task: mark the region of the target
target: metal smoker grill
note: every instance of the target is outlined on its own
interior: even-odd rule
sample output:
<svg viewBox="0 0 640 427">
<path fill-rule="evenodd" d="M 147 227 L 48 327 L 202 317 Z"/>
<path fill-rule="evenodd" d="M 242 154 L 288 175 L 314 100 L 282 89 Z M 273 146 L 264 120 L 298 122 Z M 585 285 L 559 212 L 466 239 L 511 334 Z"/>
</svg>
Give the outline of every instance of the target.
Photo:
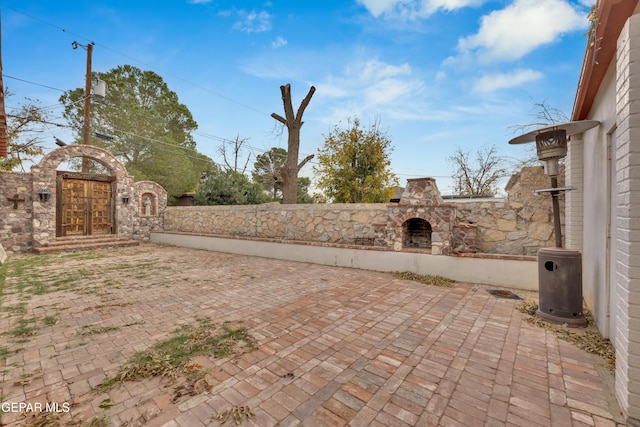
<svg viewBox="0 0 640 427">
<path fill-rule="evenodd" d="M 539 307 L 536 313 L 539 318 L 558 323 L 565 323 L 575 326 L 582 326 L 587 323 L 583 314 L 582 271 L 581 252 L 562 248 L 562 241 L 559 204 L 558 196 L 563 191 L 570 191 L 571 187 L 558 187 L 559 166 L 558 161 L 567 155 L 567 136 L 580 133 L 599 125 L 599 121 L 578 121 L 547 126 L 512 139 L 508 144 L 521 144 L 535 141 L 538 157 L 543 165 L 545 173 L 551 177 L 551 188 L 536 190 L 535 193 L 549 193 L 552 197 L 554 224 L 555 248 L 540 248 L 538 253 L 539 293 Z"/>
</svg>

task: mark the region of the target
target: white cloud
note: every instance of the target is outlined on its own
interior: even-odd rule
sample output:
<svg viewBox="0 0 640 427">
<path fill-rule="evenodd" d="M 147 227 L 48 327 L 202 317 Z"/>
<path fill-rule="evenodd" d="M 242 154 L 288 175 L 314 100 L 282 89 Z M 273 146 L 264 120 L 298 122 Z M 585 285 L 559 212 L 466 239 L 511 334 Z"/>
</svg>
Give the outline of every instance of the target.
<svg viewBox="0 0 640 427">
<path fill-rule="evenodd" d="M 357 0 L 357 2 L 363 5 L 368 11 L 372 15 L 377 18 L 386 13 L 390 13 L 394 9 L 395 5 L 402 2 L 402 0 Z"/>
<path fill-rule="evenodd" d="M 278 36 L 275 41 L 272 42 L 272 47 L 275 48 L 279 48 L 284 46 L 288 44 L 287 40 L 279 36 Z"/>
<path fill-rule="evenodd" d="M 542 79 L 545 75 L 538 71 L 530 69 L 520 69 L 507 73 L 487 74 L 477 80 L 473 87 L 473 91 L 483 93 L 492 92 L 500 89 L 511 88 L 530 82 Z"/>
<path fill-rule="evenodd" d="M 211 3 L 212 0 L 188 0 L 186 1 L 190 4 L 207 4 Z"/>
<path fill-rule="evenodd" d="M 538 47 L 555 41 L 564 34 L 587 27 L 586 13 L 582 13 L 571 5 L 565 0 L 515 0 L 512 4 L 501 10 L 494 11 L 482 17 L 480 29 L 477 33 L 459 40 L 458 49 L 463 57 L 473 53 L 480 61 L 505 60 L 516 60 L 524 56 Z"/>
<path fill-rule="evenodd" d="M 249 12 L 243 11 L 239 11 L 238 13 L 242 19 L 233 25 L 233 29 L 249 33 L 256 32 L 265 32 L 271 30 L 271 15 L 265 11 L 257 12 L 253 11 Z"/>
<path fill-rule="evenodd" d="M 353 63 L 346 67 L 344 75 L 339 77 L 330 77 L 325 84 L 327 86 L 326 94 L 352 97 L 364 93 L 368 105 L 394 101 L 404 91 L 401 87 L 411 86 L 416 88 L 422 85 L 417 79 L 411 79 L 412 70 L 408 64 L 392 65 L 376 59 Z M 340 86 L 344 89 L 339 90 Z"/>
<path fill-rule="evenodd" d="M 425 18 L 440 10 L 449 11 L 471 6 L 476 6 L 481 4 L 486 0 L 357 0 L 357 2 L 363 5 L 371 15 L 377 18 L 381 17 L 392 18 L 407 20 L 413 20 Z"/>
<path fill-rule="evenodd" d="M 438 71 L 438 72 L 435 77 L 434 81 L 437 82 L 443 81 L 443 80 L 447 79 L 448 76 L 447 75 L 444 71 Z"/>
<path fill-rule="evenodd" d="M 359 67 L 360 68 L 359 72 L 362 78 L 366 80 L 377 80 L 394 77 L 400 75 L 411 75 L 411 67 L 406 63 L 399 66 L 390 65 L 376 60 L 369 60 Z"/>
<path fill-rule="evenodd" d="M 369 59 L 364 61 L 358 61 L 349 65 L 341 76 L 330 76 L 323 81 L 316 84 L 317 90 L 316 96 L 323 99 L 328 105 L 331 111 L 330 117 L 325 118 L 328 123 L 334 123 L 347 117 L 357 116 L 364 119 L 381 116 L 382 120 L 389 119 L 407 120 L 412 119 L 424 119 L 427 110 L 425 99 L 425 86 L 421 79 L 417 77 L 409 64 L 394 65 L 375 59 Z"/>
</svg>

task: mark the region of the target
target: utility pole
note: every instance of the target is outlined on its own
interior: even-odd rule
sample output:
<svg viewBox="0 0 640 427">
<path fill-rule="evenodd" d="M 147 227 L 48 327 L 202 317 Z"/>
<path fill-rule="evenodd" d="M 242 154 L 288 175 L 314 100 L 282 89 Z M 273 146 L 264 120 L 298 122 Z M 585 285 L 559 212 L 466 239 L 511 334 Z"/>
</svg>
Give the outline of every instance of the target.
<svg viewBox="0 0 640 427">
<path fill-rule="evenodd" d="M 1 43 L 1 23 L 0 26 L 0 158 L 6 158 L 8 155 L 8 149 L 7 126 L 5 108 L 5 97 L 4 86 L 2 76 L 2 66 Z"/>
<path fill-rule="evenodd" d="M 92 75 L 92 53 L 94 42 L 86 44 L 87 52 L 86 73 L 85 92 L 84 105 L 83 128 L 82 143 L 87 146 L 89 142 L 90 124 L 91 87 Z M 82 172 L 85 173 L 90 171 L 90 160 L 84 157 L 82 159 Z M 78 43 L 74 41 L 72 45 L 75 50 L 78 46 Z"/>
</svg>

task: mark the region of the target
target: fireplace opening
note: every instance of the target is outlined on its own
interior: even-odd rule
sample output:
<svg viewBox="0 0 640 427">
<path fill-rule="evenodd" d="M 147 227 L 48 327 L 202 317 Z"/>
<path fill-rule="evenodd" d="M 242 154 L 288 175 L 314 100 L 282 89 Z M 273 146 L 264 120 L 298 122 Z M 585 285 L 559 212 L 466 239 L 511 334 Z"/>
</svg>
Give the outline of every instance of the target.
<svg viewBox="0 0 640 427">
<path fill-rule="evenodd" d="M 431 249 L 432 243 L 431 239 L 432 231 L 431 224 L 426 220 L 419 218 L 411 218 L 403 223 L 402 227 L 403 229 L 403 247 L 408 248 L 414 248 Z"/>
</svg>

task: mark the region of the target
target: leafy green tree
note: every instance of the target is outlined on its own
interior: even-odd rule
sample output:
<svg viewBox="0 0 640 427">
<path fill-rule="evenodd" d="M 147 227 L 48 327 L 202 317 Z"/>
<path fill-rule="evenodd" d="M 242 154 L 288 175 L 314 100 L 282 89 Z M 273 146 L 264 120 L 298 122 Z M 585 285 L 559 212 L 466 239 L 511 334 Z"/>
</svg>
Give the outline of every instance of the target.
<svg viewBox="0 0 640 427">
<path fill-rule="evenodd" d="M 325 137 L 325 142 L 323 148 L 319 150 L 318 165 L 314 167 L 314 171 L 319 175 L 318 186 L 331 201 L 338 203 L 373 203 L 388 202 L 394 191 L 394 186 L 398 186 L 397 179 L 390 169 L 390 161 L 389 157 L 392 150 L 391 141 L 380 129 L 378 123 L 374 124 L 367 129 L 361 127 L 358 117 L 352 120 L 348 120 L 346 129 L 341 129 L 337 124 L 331 133 Z"/>
<path fill-rule="evenodd" d="M 259 184 L 251 182 L 244 174 L 231 170 L 225 170 L 214 174 L 205 179 L 199 186 L 194 198 L 196 205 L 235 205 L 258 204 L 263 203 L 268 201 L 268 197 L 264 192 Z"/>
<path fill-rule="evenodd" d="M 45 113 L 36 101 L 28 100 L 29 102 L 11 110 L 7 115 L 7 158 L 0 158 L 0 170 L 12 170 L 20 166 L 24 172 L 24 162 L 31 161 L 32 158 L 44 154 L 42 144 L 39 135 L 42 129 L 42 123 L 47 120 Z"/>
<path fill-rule="evenodd" d="M 310 204 L 315 202 L 314 198 L 309 193 L 309 188 L 311 184 L 311 179 L 307 177 L 298 177 L 297 186 L 298 184 L 297 203 L 300 204 Z"/>
<path fill-rule="evenodd" d="M 95 74 L 108 85 L 106 97 L 103 101 L 94 99 L 91 104 L 91 133 L 89 144 L 102 147 L 120 156 L 128 170 L 133 174 L 136 180 L 147 179 L 155 181 L 164 186 L 172 197 L 179 196 L 184 189 L 194 189 L 197 185 L 201 170 L 199 170 L 202 161 L 207 159 L 195 151 L 196 144 L 190 132 L 197 130 L 197 124 L 186 106 L 179 102 L 177 94 L 169 89 L 162 77 L 151 71 L 143 71 L 128 64 L 113 69 L 106 73 Z M 83 124 L 84 88 L 77 88 L 66 92 L 60 97 L 60 101 L 65 107 L 64 116 L 72 126 L 78 129 L 78 143 L 80 141 Z M 96 134 L 112 136 L 107 139 L 97 137 Z M 174 176 L 171 171 L 183 171 L 180 175 Z M 191 164 L 191 173 L 186 173 L 189 161 Z"/>
<path fill-rule="evenodd" d="M 201 154 L 195 154 L 186 150 L 182 150 L 177 147 L 171 150 L 159 149 L 153 153 L 154 162 L 144 162 L 136 164 L 130 164 L 127 171 L 134 176 L 137 181 L 144 180 L 150 180 L 161 183 L 168 193 L 168 203 L 173 205 L 175 198 L 186 192 L 196 191 L 199 180 L 203 173 L 210 175 L 218 172 L 218 167 L 214 164 L 205 156 Z"/>
<path fill-rule="evenodd" d="M 281 170 L 286 165 L 287 155 L 287 151 L 281 148 L 273 147 L 268 151 L 257 156 L 252 174 L 253 181 L 261 185 L 264 190 L 271 194 L 274 201 L 281 199 L 282 195 L 282 188 L 283 184 Z"/>
</svg>

